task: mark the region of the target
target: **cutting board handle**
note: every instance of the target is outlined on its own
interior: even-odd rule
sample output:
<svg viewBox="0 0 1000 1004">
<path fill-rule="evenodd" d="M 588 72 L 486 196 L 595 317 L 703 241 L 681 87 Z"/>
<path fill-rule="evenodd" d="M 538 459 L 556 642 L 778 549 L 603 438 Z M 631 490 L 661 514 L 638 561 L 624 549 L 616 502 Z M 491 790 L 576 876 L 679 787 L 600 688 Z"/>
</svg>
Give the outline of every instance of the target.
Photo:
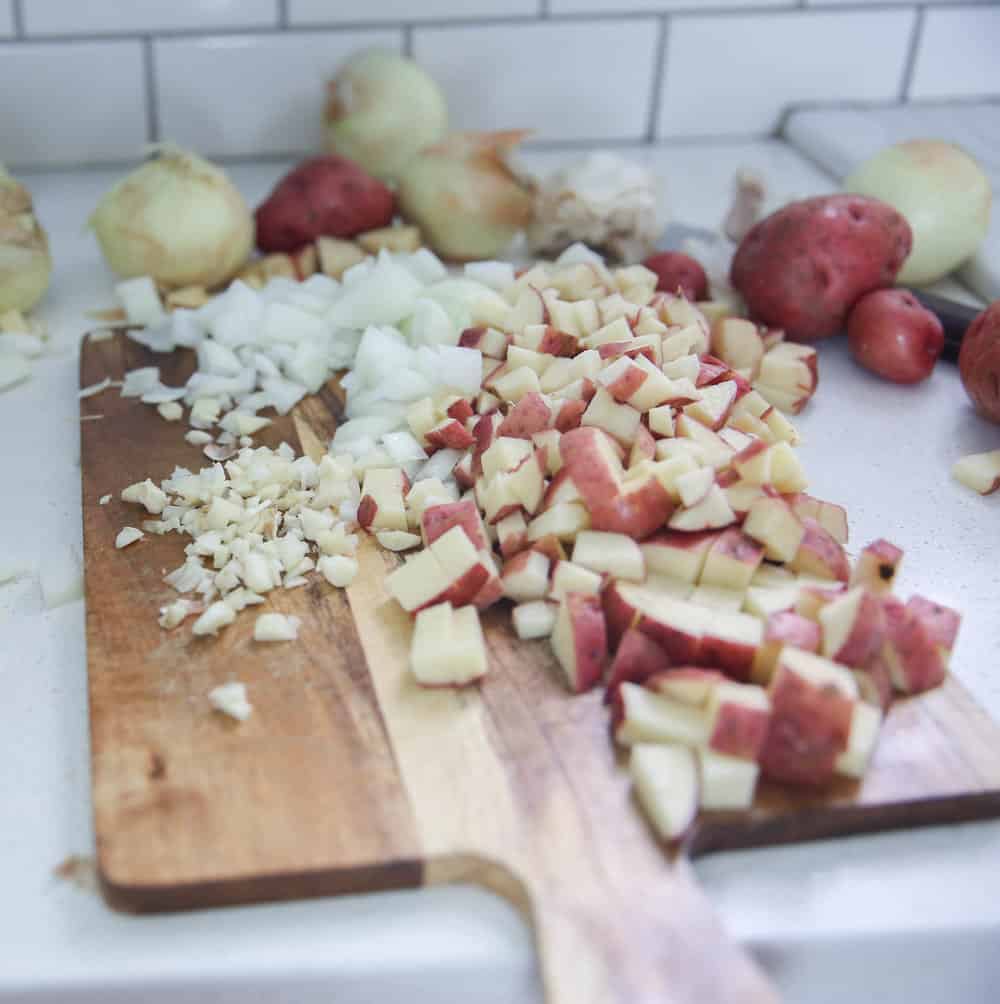
<svg viewBox="0 0 1000 1004">
<path fill-rule="evenodd" d="M 427 863 L 425 877 L 427 884 L 466 882 L 477 884 L 508 899 L 523 915 L 534 931 L 546 1004 L 779 1004 L 780 995 L 749 955 L 727 935 L 698 883 L 686 858 L 665 862 L 647 889 L 608 887 L 609 876 L 582 876 L 569 882 L 566 875 L 527 879 L 501 863 L 473 855 L 448 855 Z"/>
</svg>

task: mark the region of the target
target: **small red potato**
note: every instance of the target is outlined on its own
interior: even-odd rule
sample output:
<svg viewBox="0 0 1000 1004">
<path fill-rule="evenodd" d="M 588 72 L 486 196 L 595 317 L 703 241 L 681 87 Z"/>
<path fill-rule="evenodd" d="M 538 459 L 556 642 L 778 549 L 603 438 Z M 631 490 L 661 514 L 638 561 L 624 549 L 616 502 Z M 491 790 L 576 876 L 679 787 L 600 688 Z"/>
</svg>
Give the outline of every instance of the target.
<svg viewBox="0 0 1000 1004">
<path fill-rule="evenodd" d="M 890 381 L 906 384 L 919 383 L 930 375 L 944 347 L 944 335 L 941 321 L 921 304 L 909 291 L 898 289 L 883 289 L 869 293 L 860 299 L 851 311 L 848 322 L 849 345 L 854 358 L 865 368 Z"/>
<path fill-rule="evenodd" d="M 650 256 L 643 262 L 644 266 L 655 273 L 658 278 L 656 290 L 676 295 L 679 291 L 690 301 L 706 300 L 708 296 L 708 281 L 704 269 L 696 259 L 684 253 L 675 251 L 665 251 Z"/>
<path fill-rule="evenodd" d="M 841 329 L 852 306 L 866 293 L 892 284 L 912 245 L 912 233 L 906 220 L 893 208 L 874 198 L 845 194 L 795 201 L 755 224 L 739 245 L 729 273 L 734 287 L 744 296 L 753 319 L 775 328 L 783 328 L 789 337 L 804 342 L 831 336 Z"/>
<path fill-rule="evenodd" d="M 323 156 L 304 161 L 283 178 L 255 212 L 257 247 L 264 252 L 292 252 L 322 236 L 346 238 L 388 225 L 394 214 L 395 198 L 391 190 L 348 159 L 336 156 Z"/>
<path fill-rule="evenodd" d="M 979 413 L 988 419 L 1000 423 L 1000 299 L 975 318 L 963 338 L 959 358 L 959 367 L 962 381 L 967 394 Z"/>
</svg>

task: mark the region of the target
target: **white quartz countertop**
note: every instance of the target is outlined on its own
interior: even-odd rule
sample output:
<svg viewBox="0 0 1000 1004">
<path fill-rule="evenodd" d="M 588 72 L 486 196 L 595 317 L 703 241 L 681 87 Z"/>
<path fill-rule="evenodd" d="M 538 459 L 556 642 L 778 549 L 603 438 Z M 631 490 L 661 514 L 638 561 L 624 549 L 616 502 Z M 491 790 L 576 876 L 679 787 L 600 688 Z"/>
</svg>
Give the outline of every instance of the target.
<svg viewBox="0 0 1000 1004">
<path fill-rule="evenodd" d="M 115 913 L 97 896 L 53 875 L 66 856 L 92 854 L 88 767 L 84 614 L 82 602 L 46 612 L 33 575 L 0 589 L 0 723 L 3 727 L 0 832 L 0 1002 L 274 1002 L 529 1004 L 541 1000 L 529 931 L 508 905 L 476 889 L 459 887 L 145 917 Z M 987 1001 L 1000 981 L 1000 823 L 981 823 L 712 856 L 700 862 L 696 871 L 731 932 L 753 950 L 795 1004 L 823 1004 L 850 1000 L 928 1004 Z M 798 423 L 805 436 L 804 459 L 815 493 L 848 505 L 854 543 L 885 535 L 907 550 L 902 589 L 924 592 L 966 613 L 953 668 L 994 715 L 1000 715 L 1000 566 L 996 559 L 1000 502 L 975 496 L 949 481 L 948 468 L 958 454 L 1000 446 L 1000 431 L 973 417 L 953 367 L 944 364 L 917 390 L 887 386 L 855 368 L 840 341 L 821 346 L 821 390 Z M 0 555 L 25 555 L 34 565 L 69 548 L 80 554 L 77 346 L 88 309 L 110 305 L 112 281 L 82 224 L 117 172 L 96 170 L 27 176 L 54 249 L 57 272 L 42 314 L 52 330 L 53 354 L 38 361 L 32 381 L 1 395 Z M 705 144 L 642 152 L 667 181 L 673 215 L 683 221 L 712 227 L 724 210 L 734 169 L 753 165 L 769 178 L 774 202 L 827 190 L 830 181 L 782 143 Z M 251 203 L 262 197 L 286 164 L 238 164 L 231 171 Z M 527 159 L 545 167 L 566 155 L 545 153 Z"/>
</svg>

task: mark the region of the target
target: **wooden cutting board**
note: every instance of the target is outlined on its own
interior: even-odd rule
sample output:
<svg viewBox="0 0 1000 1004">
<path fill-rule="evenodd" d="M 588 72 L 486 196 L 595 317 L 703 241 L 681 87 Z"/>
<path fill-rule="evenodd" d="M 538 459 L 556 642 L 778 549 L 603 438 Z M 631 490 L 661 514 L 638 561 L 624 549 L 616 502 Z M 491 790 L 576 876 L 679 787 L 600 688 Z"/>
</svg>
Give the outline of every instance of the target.
<svg viewBox="0 0 1000 1004">
<path fill-rule="evenodd" d="M 299 642 L 264 646 L 252 642 L 253 611 L 247 611 L 217 639 L 195 639 L 187 626 L 165 633 L 156 624 L 159 606 L 174 596 L 161 577 L 181 562 L 185 538 L 151 536 L 119 553 L 112 544 L 120 527 L 142 520 L 137 508 L 117 501 L 122 487 L 148 476 L 161 481 L 178 464 L 196 469 L 208 461 L 182 439 L 187 425 L 164 422 L 153 409 L 110 390 L 81 402 L 81 432 L 93 800 L 100 873 L 109 901 L 125 910 L 152 911 L 467 881 L 479 883 L 514 901 L 534 927 L 548 1004 L 702 1004 L 776 1001 L 779 996 L 744 952 L 727 937 L 692 875 L 690 853 L 1000 815 L 1000 731 L 955 679 L 930 695 L 898 703 L 888 718 L 873 765 L 862 786 L 845 782 L 817 796 L 763 784 L 752 812 L 703 815 L 685 851 L 673 860 L 657 842 L 631 799 L 626 772 L 611 743 L 599 692 L 571 698 L 545 643 L 517 641 L 501 608 L 483 618 L 492 668 L 480 686 L 459 691 L 419 689 L 406 670 L 410 621 L 386 594 L 383 578 L 399 559 L 366 542 L 360 549 L 360 575 L 346 592 L 320 581 L 272 597 L 266 606 L 302 618 Z M 113 340 L 84 343 L 80 381 L 85 386 L 143 365 L 160 365 L 164 383 L 180 384 L 193 366 L 190 352 L 156 357 L 119 334 Z M 332 385 L 259 436 L 272 447 L 283 439 L 315 456 L 333 432 L 341 403 Z M 237 678 L 246 684 L 256 712 L 240 725 L 210 711 L 205 695 L 215 686 Z"/>
</svg>

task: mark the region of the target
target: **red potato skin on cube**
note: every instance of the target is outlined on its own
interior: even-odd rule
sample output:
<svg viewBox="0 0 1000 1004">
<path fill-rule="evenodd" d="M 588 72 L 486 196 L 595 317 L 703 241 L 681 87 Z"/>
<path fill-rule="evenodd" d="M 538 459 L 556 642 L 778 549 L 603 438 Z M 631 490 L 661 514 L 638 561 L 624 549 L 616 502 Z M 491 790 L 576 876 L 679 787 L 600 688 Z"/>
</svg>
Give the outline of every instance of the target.
<svg viewBox="0 0 1000 1004">
<path fill-rule="evenodd" d="M 357 521 L 360 527 L 367 530 L 371 525 L 377 513 L 378 506 L 374 498 L 370 495 L 364 495 L 359 502 L 357 513 Z"/>
<path fill-rule="evenodd" d="M 906 605 L 907 612 L 922 624 L 926 633 L 934 643 L 950 651 L 954 646 L 961 621 L 961 615 L 953 609 L 934 602 L 918 595 L 912 595 Z"/>
<path fill-rule="evenodd" d="M 570 592 L 565 599 L 572 624 L 576 665 L 576 672 L 573 688 L 579 694 L 590 689 L 600 682 L 608 654 L 607 635 L 603 610 L 599 597 Z"/>
<path fill-rule="evenodd" d="M 470 604 L 474 601 L 489 578 L 489 570 L 481 563 L 476 565 L 441 594 L 418 609 L 423 609 L 440 603 L 449 602 L 456 607 Z"/>
<path fill-rule="evenodd" d="M 588 504 L 591 517 L 591 525 L 594 530 L 621 533 L 640 541 L 654 533 L 663 526 L 674 510 L 675 505 L 664 487 L 654 478 L 649 478 L 638 488 L 628 492 L 622 492 L 600 503 Z"/>
<path fill-rule="evenodd" d="M 476 503 L 469 498 L 457 502 L 443 503 L 431 506 L 424 510 L 421 520 L 421 526 L 428 546 L 453 527 L 460 526 L 470 541 L 477 550 L 489 549 L 490 545 L 484 536 L 481 527 L 481 521 Z"/>
<path fill-rule="evenodd" d="M 293 252 L 322 236 L 349 238 L 366 231 L 386 226 L 391 222 L 395 208 L 395 197 L 390 189 L 347 158 L 330 155 L 305 160 L 283 178 L 255 212 L 257 247 L 264 252 Z"/>
<path fill-rule="evenodd" d="M 510 410 L 499 426 L 496 435 L 502 437 L 529 439 L 535 434 L 547 430 L 552 424 L 552 411 L 540 393 L 532 391 L 520 399 Z"/>
<path fill-rule="evenodd" d="M 567 432 L 579 427 L 582 416 L 586 410 L 589 399 L 580 399 L 578 400 L 566 400 L 561 406 L 557 414 L 554 427 L 561 433 Z"/>
<path fill-rule="evenodd" d="M 451 418 L 463 423 L 465 422 L 475 414 L 471 404 L 467 399 L 461 399 L 452 403 L 447 410 L 447 415 Z"/>
<path fill-rule="evenodd" d="M 980 415 L 989 420 L 1000 423 L 1000 300 L 993 303 L 973 320 L 963 337 L 958 361 L 961 379 L 968 397 Z"/>
<path fill-rule="evenodd" d="M 789 338 L 807 342 L 830 336 L 843 328 L 849 310 L 865 293 L 891 285 L 912 247 L 912 233 L 906 220 L 890 206 L 873 198 L 849 194 L 838 194 L 793 202 L 761 220 L 746 234 L 735 253 L 730 272 L 731 281 L 747 302 L 752 318 L 771 327 L 784 328 Z"/>
<path fill-rule="evenodd" d="M 554 566 L 557 562 L 567 560 L 566 552 L 561 541 L 553 535 L 547 535 L 531 543 L 529 549 L 542 554 L 549 558 Z"/>
<path fill-rule="evenodd" d="M 726 363 L 709 354 L 703 354 L 700 359 L 700 367 L 698 376 L 696 380 L 696 387 L 700 388 L 718 383 L 729 378 L 730 368 Z"/>
<path fill-rule="evenodd" d="M 580 350 L 579 340 L 576 336 L 551 326 L 547 326 L 546 330 L 541 339 L 537 350 L 541 353 L 558 357 L 574 357 Z"/>
<path fill-rule="evenodd" d="M 637 614 L 636 608 L 622 596 L 617 581 L 613 581 L 601 594 L 607 632 L 611 648 L 616 648 L 621 642 L 626 633 L 636 624 Z"/>
<path fill-rule="evenodd" d="M 770 713 L 767 709 L 750 708 L 739 706 L 735 713 L 727 714 L 721 708 L 708 741 L 709 748 L 717 752 L 743 759 L 756 760 L 764 746 L 770 721 Z"/>
<path fill-rule="evenodd" d="M 462 450 L 474 445 L 475 437 L 462 423 L 454 419 L 447 419 L 438 426 L 427 432 L 425 437 L 430 448 L 445 448 Z"/>
<path fill-rule="evenodd" d="M 766 736 L 759 758 L 763 774 L 771 779 L 788 783 L 814 786 L 823 785 L 833 778 L 837 756 L 847 748 L 854 703 L 833 686 L 816 687 L 792 673 L 785 673 L 780 671 L 770 690 L 772 712 Z"/>
<path fill-rule="evenodd" d="M 909 694 L 917 694 L 940 686 L 947 674 L 947 666 L 939 645 L 935 643 L 925 624 L 894 597 L 883 597 L 883 612 L 886 630 L 882 656 L 891 666 L 893 661 L 898 662 L 903 681 L 894 681 L 895 687 Z"/>
<path fill-rule="evenodd" d="M 898 289 L 881 289 L 866 294 L 853 306 L 848 319 L 848 342 L 852 355 L 861 366 L 887 380 L 902 384 L 918 383 L 929 377 L 944 347 L 944 334 L 941 320 L 921 304 L 910 291 Z"/>
<path fill-rule="evenodd" d="M 692 302 L 707 299 L 709 287 L 707 276 L 701 264 L 691 256 L 677 251 L 665 251 L 649 256 L 644 261 L 642 265 L 657 275 L 657 291 L 683 295 Z"/>
<path fill-rule="evenodd" d="M 629 628 L 622 636 L 608 674 L 604 699 L 604 703 L 609 704 L 622 683 L 628 682 L 641 684 L 655 674 L 670 666 L 670 661 L 663 649 L 652 640 L 635 628 Z"/>
</svg>

